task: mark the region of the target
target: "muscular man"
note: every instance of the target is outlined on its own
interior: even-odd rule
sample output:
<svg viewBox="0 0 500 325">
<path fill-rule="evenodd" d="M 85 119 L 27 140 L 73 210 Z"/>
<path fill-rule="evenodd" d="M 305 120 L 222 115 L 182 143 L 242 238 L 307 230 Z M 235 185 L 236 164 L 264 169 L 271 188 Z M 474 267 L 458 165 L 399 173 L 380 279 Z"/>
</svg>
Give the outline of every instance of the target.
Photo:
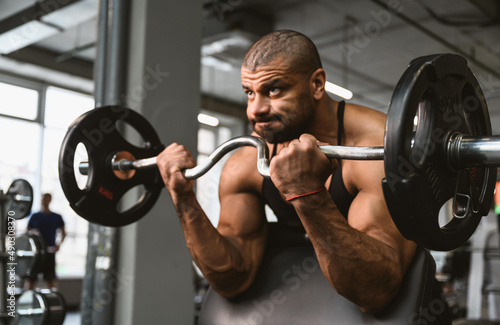
<svg viewBox="0 0 500 325">
<path fill-rule="evenodd" d="M 363 312 L 372 313 L 381 310 L 397 293 L 405 272 L 413 258 L 416 246 L 401 235 L 389 215 L 381 188 L 381 180 L 384 176 L 383 161 L 331 161 L 318 148 L 319 144 L 355 146 L 383 146 L 385 115 L 372 109 L 331 99 L 325 91 L 326 75 L 315 46 L 306 36 L 293 31 L 277 31 L 263 37 L 248 50 L 241 69 L 242 86 L 248 97 L 247 114 L 255 135 L 264 137 L 273 155 L 270 165 L 271 181 L 264 179 L 256 169 L 257 154 L 254 148 L 246 147 L 233 154 L 226 164 L 221 175 L 219 192 L 221 208 L 219 223 L 215 230 L 196 200 L 192 182 L 184 179 L 180 170 L 196 166 L 193 158 L 184 146 L 173 143 L 159 155 L 157 161 L 162 177 L 177 210 L 192 257 L 214 289 L 224 297 L 234 297 L 246 290 L 255 278 L 266 247 L 268 227 L 264 214 L 264 206 L 274 191 L 285 207 L 289 206 L 300 222 L 312 243 L 324 275 L 339 293 L 359 306 Z"/>
</svg>

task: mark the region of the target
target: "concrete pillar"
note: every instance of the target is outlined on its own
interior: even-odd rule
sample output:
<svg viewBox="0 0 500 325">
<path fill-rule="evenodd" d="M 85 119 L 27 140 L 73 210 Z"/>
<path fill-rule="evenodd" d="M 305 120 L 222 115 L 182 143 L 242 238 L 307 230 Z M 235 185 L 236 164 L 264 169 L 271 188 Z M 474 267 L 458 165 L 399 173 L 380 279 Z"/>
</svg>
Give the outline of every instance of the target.
<svg viewBox="0 0 500 325">
<path fill-rule="evenodd" d="M 195 154 L 197 137 L 197 116 L 200 105 L 200 85 L 201 2 L 192 0 L 180 1 L 169 0 L 155 1 L 133 0 L 131 11 L 131 27 L 127 105 L 140 111 L 153 125 L 165 146 L 175 141 L 184 144 Z M 186 246 L 179 220 L 166 189 L 162 194 L 150 213 L 137 223 L 121 228 L 119 254 L 117 296 L 115 324 L 125 325 L 140 324 L 192 324 L 194 317 L 193 298 L 194 294 L 192 261 Z"/>
</svg>

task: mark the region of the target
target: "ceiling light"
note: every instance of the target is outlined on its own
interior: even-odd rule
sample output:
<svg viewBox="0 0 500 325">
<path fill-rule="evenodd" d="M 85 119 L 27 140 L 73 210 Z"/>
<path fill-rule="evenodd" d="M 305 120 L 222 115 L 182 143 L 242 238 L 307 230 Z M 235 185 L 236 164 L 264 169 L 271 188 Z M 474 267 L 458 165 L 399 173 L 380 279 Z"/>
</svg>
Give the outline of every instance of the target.
<svg viewBox="0 0 500 325">
<path fill-rule="evenodd" d="M 348 100 L 352 98 L 353 97 L 353 93 L 347 89 L 344 88 L 332 83 L 328 81 L 326 81 L 325 88 L 325 90 L 333 94 Z"/>
<path fill-rule="evenodd" d="M 219 119 L 217 118 L 206 114 L 200 113 L 198 116 L 198 120 L 200 123 L 215 127 L 219 125 Z"/>
<path fill-rule="evenodd" d="M 220 70 L 225 71 L 229 71 L 233 70 L 233 66 L 229 63 L 223 61 L 219 59 L 214 57 L 205 56 L 201 58 L 201 61 L 204 66 L 210 67 L 214 67 Z"/>
</svg>

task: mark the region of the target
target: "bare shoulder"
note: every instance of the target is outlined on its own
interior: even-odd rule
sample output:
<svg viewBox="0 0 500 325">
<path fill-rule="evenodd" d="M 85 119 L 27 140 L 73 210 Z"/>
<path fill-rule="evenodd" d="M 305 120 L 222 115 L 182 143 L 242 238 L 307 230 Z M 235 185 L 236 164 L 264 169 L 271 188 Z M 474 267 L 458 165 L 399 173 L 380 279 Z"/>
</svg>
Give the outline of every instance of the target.
<svg viewBox="0 0 500 325">
<path fill-rule="evenodd" d="M 382 146 L 384 139 L 386 116 L 384 113 L 367 107 L 353 104 L 347 104 L 344 117 L 344 126 L 346 138 L 343 144 L 349 146 Z M 345 160 L 342 167 L 345 186 L 352 195 L 361 191 L 370 192 L 383 200 L 383 195 L 380 185 L 381 180 L 384 176 L 384 166 L 382 161 Z"/>
<path fill-rule="evenodd" d="M 252 147 L 243 147 L 233 153 L 227 161 L 223 168 L 220 180 L 220 189 L 223 194 L 226 191 L 233 193 L 239 193 L 244 192 L 257 194 L 261 194 L 262 179 L 263 179 L 257 169 L 257 150 Z"/>
<path fill-rule="evenodd" d="M 411 261 L 415 250 L 415 244 L 405 239 L 395 225 L 388 210 L 381 184 L 381 180 L 385 177 L 384 161 L 344 160 L 342 166 L 342 174 L 346 188 L 355 197 L 349 209 L 348 223 L 354 228 L 361 231 L 393 248 L 400 255 L 402 265 L 405 270 Z M 386 115 L 379 111 L 362 106 L 349 104 L 346 108 L 344 121 L 347 140 L 345 145 L 364 146 L 382 146 L 385 131 Z"/>
<path fill-rule="evenodd" d="M 386 114 L 381 112 L 364 106 L 353 104 L 346 104 L 346 107 L 344 115 L 344 126 L 346 137 L 345 145 L 360 146 L 374 146 L 383 145 L 383 139 L 385 130 Z"/>
</svg>

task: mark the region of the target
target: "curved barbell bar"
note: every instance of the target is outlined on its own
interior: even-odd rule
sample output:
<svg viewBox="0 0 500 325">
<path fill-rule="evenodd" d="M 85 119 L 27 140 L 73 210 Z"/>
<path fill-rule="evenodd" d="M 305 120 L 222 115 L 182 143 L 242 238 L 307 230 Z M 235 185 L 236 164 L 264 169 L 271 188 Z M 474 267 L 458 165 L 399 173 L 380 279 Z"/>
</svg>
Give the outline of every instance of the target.
<svg viewBox="0 0 500 325">
<path fill-rule="evenodd" d="M 257 150 L 257 168 L 260 174 L 265 177 L 269 177 L 269 156 L 267 144 L 262 138 L 251 136 L 241 136 L 229 140 L 217 147 L 207 158 L 204 162 L 192 168 L 183 170 L 184 177 L 190 180 L 199 178 L 209 170 L 224 156 L 231 151 L 244 146 L 254 146 Z M 384 147 L 356 147 L 327 145 L 318 147 L 327 157 L 337 159 L 366 160 L 384 160 Z M 156 161 L 157 157 L 148 158 L 129 161 L 127 160 L 112 161 L 112 166 L 113 170 L 118 170 L 122 172 L 129 170 L 147 168 L 156 166 Z M 80 173 L 84 175 L 88 174 L 88 162 L 82 162 L 79 166 Z"/>
<path fill-rule="evenodd" d="M 235 149 L 246 146 L 254 146 L 257 150 L 257 168 L 260 174 L 265 177 L 269 177 L 269 163 L 268 156 L 269 158 L 268 148 L 265 141 L 261 138 L 250 136 L 243 136 L 228 140 L 215 149 L 215 151 L 211 153 L 203 163 L 194 167 L 183 171 L 184 177 L 187 179 L 195 179 L 200 177 L 213 167 L 219 160 L 229 152 Z"/>
</svg>

